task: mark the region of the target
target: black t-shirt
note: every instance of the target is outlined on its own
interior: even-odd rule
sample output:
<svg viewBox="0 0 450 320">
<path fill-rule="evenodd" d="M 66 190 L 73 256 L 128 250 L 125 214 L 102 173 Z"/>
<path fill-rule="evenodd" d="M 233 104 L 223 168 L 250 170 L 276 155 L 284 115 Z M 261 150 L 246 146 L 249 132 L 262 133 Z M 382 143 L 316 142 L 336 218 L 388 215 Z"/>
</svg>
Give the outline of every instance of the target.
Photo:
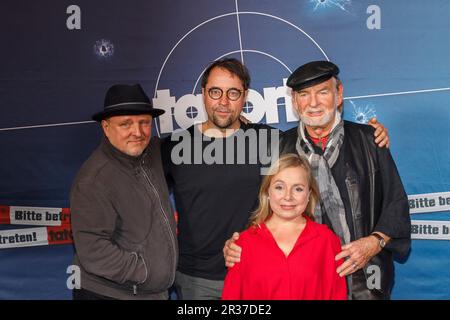
<svg viewBox="0 0 450 320">
<path fill-rule="evenodd" d="M 250 215 L 256 209 L 259 188 L 263 177 L 261 173 L 264 165 L 271 166 L 265 161 L 271 157 L 267 147 L 270 143 L 272 127 L 261 124 L 243 124 L 238 132 L 226 138 L 211 138 L 203 136 L 197 127 L 193 126 L 179 134 L 174 134 L 165 140 L 162 146 L 164 168 L 169 188 L 173 191 L 178 217 L 178 236 L 180 256 L 178 270 L 188 275 L 215 280 L 223 280 L 226 274 L 226 270 L 222 251 L 225 241 L 236 231 L 240 232 L 247 227 Z M 242 139 L 242 134 L 246 134 L 248 138 Z"/>
</svg>

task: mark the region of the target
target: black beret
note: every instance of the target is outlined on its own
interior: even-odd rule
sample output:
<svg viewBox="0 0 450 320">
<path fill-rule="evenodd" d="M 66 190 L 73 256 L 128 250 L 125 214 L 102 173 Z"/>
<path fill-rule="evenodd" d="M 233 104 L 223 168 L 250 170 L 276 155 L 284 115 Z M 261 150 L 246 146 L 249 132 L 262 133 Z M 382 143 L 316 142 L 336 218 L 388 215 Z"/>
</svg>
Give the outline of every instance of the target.
<svg viewBox="0 0 450 320">
<path fill-rule="evenodd" d="M 287 81 L 287 85 L 295 91 L 296 91 L 318 84 L 338 75 L 339 73 L 339 69 L 334 63 L 327 61 L 314 61 L 305 64 L 296 69 L 289 77 Z"/>
</svg>

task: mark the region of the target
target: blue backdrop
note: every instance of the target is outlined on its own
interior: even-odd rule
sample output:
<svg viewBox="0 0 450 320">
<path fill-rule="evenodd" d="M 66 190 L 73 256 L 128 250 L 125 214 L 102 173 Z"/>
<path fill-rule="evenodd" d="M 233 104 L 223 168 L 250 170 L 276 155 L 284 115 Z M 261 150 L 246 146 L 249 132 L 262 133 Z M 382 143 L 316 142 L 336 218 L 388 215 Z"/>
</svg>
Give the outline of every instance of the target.
<svg viewBox="0 0 450 320">
<path fill-rule="evenodd" d="M 198 80 L 207 64 L 220 57 L 233 56 L 243 61 L 251 71 L 253 81 L 245 116 L 255 122 L 266 122 L 283 130 L 296 126 L 296 119 L 286 95 L 285 80 L 297 66 L 311 60 L 330 59 L 339 65 L 344 86 L 346 120 L 363 122 L 375 115 L 390 131 L 391 149 L 409 197 L 423 199 L 450 197 L 450 134 L 450 64 L 447 59 L 450 48 L 450 2 L 445 0 L 420 1 L 404 0 L 391 1 L 309 0 L 270 1 L 266 0 L 173 0 L 131 1 L 3 0 L 0 5 L 0 31 L 2 40 L 0 82 L 0 206 L 67 207 L 71 182 L 82 163 L 97 145 L 101 134 L 97 124 L 90 121 L 91 115 L 102 108 L 104 95 L 109 86 L 116 83 L 141 83 L 156 105 L 169 111 L 155 123 L 155 134 L 163 135 L 202 119 L 203 111 Z M 66 285 L 67 273 L 73 254 L 71 244 L 0 249 L 0 299 L 67 299 L 72 295 Z M 396 264 L 396 281 L 392 298 L 397 299 L 450 299 L 450 248 L 446 233 L 436 228 L 438 234 L 425 235 L 417 230 L 409 258 Z M 434 219 L 444 226 L 449 219 L 449 205 L 440 203 L 425 209 L 416 202 L 410 206 L 420 207 L 412 216 L 415 224 L 430 225 Z M 0 226 L 0 232 L 27 227 L 4 224 Z"/>
</svg>

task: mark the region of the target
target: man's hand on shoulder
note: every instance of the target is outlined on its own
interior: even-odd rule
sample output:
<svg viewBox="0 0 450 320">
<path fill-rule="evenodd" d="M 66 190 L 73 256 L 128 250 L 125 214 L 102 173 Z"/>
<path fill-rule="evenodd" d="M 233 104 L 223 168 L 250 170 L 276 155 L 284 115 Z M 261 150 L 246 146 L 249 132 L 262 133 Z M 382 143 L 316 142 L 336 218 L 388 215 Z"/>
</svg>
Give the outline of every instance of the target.
<svg viewBox="0 0 450 320">
<path fill-rule="evenodd" d="M 240 258 L 242 249 L 235 243 L 239 238 L 239 234 L 240 233 L 237 232 L 233 233 L 232 237 L 226 241 L 224 246 L 223 251 L 225 262 L 226 267 L 233 267 L 236 263 L 240 262 Z"/>
</svg>

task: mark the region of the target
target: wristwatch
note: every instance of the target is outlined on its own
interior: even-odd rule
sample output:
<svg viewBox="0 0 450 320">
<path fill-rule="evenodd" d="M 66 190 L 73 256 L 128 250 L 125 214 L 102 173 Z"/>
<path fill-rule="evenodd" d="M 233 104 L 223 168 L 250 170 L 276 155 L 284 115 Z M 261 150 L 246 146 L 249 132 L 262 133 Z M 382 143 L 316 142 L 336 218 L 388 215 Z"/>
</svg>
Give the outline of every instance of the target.
<svg viewBox="0 0 450 320">
<path fill-rule="evenodd" d="M 378 239 L 380 248 L 383 249 L 385 247 L 386 243 L 383 237 L 377 233 L 371 233 L 371 236 L 373 236 L 377 238 Z"/>
</svg>

